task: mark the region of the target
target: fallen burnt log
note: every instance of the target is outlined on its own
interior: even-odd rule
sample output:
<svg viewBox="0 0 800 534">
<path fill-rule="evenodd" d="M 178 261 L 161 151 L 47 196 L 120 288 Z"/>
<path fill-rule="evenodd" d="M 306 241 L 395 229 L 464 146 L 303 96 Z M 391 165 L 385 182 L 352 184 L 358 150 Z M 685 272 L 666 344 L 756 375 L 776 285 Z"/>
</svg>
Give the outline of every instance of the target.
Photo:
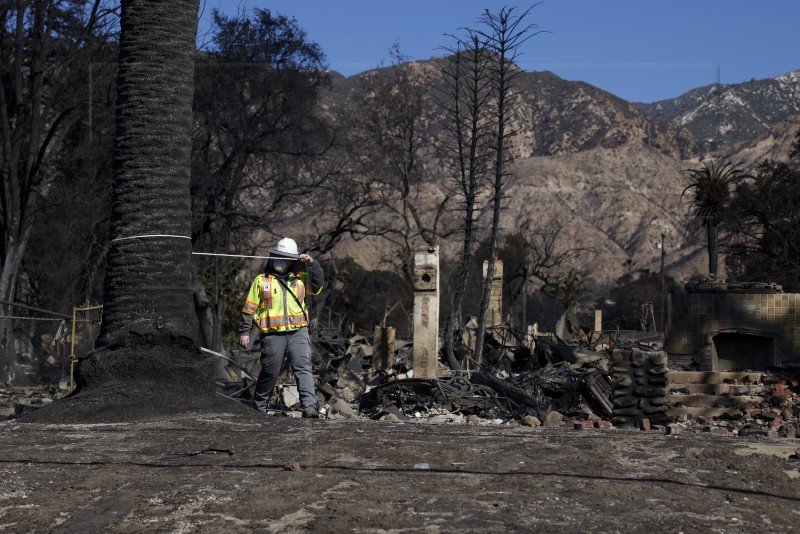
<svg viewBox="0 0 800 534">
<path fill-rule="evenodd" d="M 605 351 L 592 350 L 592 349 L 560 344 L 550 342 L 544 339 L 538 339 L 536 349 L 539 361 L 545 361 L 548 363 L 567 362 L 571 364 L 576 364 L 594 367 L 604 370 L 608 370 L 609 365 L 610 355 Z"/>
</svg>

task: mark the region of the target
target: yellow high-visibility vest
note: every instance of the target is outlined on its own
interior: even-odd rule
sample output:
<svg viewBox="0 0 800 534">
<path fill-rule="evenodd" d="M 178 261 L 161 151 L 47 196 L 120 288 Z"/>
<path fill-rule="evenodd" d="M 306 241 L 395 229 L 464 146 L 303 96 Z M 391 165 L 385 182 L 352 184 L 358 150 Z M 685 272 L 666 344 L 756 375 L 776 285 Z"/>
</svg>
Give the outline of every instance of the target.
<svg viewBox="0 0 800 534">
<path fill-rule="evenodd" d="M 285 282 L 287 289 L 296 295 L 297 301 L 272 274 L 266 275 L 262 273 L 252 283 L 241 312 L 253 315 L 253 319 L 262 333 L 270 333 L 292 331 L 308 325 L 306 305 L 304 301 L 306 293 L 306 285 L 300 277 L 290 274 Z"/>
</svg>

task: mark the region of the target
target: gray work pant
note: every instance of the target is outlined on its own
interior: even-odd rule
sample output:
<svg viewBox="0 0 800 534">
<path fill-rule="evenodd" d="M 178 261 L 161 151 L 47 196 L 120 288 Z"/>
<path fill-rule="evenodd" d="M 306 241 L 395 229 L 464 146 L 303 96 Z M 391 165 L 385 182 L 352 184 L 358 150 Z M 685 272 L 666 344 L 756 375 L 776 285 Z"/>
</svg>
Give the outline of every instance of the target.
<svg viewBox="0 0 800 534">
<path fill-rule="evenodd" d="M 295 378 L 300 398 L 301 408 L 316 407 L 317 403 L 314 387 L 312 369 L 310 340 L 307 326 L 298 330 L 282 333 L 262 334 L 260 338 L 261 350 L 260 364 L 261 368 L 256 384 L 253 400 L 254 406 L 261 411 L 265 411 L 272 392 L 276 385 L 284 358 L 288 356 L 290 365 Z"/>
</svg>

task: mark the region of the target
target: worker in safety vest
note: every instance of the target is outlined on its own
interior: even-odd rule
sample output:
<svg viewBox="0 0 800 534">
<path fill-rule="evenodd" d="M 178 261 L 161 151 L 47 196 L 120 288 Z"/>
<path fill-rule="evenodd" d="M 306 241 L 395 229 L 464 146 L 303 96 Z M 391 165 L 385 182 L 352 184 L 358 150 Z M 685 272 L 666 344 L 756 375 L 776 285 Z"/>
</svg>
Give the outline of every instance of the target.
<svg viewBox="0 0 800 534">
<path fill-rule="evenodd" d="M 304 300 L 307 295 L 318 295 L 322 289 L 324 277 L 320 264 L 307 254 L 298 254 L 296 242 L 289 238 L 282 238 L 271 252 L 264 273 L 258 275 L 252 283 L 244 303 L 239 329 L 240 344 L 244 349 L 249 346 L 252 323 L 256 324 L 260 334 L 261 370 L 256 383 L 252 406 L 261 411 L 266 411 L 269 399 L 277 382 L 284 357 L 288 356 L 292 371 L 296 380 L 303 417 L 318 418 L 317 402 L 312 372 L 311 347 L 308 329 L 308 310 Z"/>
</svg>

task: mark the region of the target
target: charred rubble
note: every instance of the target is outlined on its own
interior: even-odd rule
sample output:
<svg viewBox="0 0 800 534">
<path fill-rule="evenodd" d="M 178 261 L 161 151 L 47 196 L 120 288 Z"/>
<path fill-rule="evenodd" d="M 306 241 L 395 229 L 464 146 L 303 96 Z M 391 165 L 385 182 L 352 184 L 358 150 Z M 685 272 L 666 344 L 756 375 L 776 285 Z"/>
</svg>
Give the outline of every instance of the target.
<svg viewBox="0 0 800 534">
<path fill-rule="evenodd" d="M 375 340 L 358 334 L 344 337 L 332 331 L 316 331 L 314 363 L 320 411 L 329 419 L 367 418 L 386 421 L 457 422 L 476 424 L 520 424 L 528 426 L 573 425 L 575 429 L 625 427 L 669 433 L 700 432 L 729 435 L 800 438 L 800 367 L 772 368 L 766 370 L 708 373 L 667 367 L 667 355 L 656 342 L 637 342 L 614 335 L 583 333 L 568 344 L 551 334 L 525 340 L 506 331 L 487 336 L 481 364 L 476 366 L 469 348 L 462 345 L 457 353 L 465 370 L 451 371 L 441 357 L 437 379 L 414 376 L 411 342 L 396 339 L 390 357 L 377 355 Z M 258 353 L 232 351 L 229 355 L 217 354 L 216 388 L 218 393 L 245 402 L 249 399 L 258 371 Z M 5 385 L 0 390 L 0 416 L 7 418 L 21 417 L 68 394 L 60 388 Z M 297 417 L 298 396 L 287 368 L 273 398 L 271 414 Z"/>
<path fill-rule="evenodd" d="M 612 336 L 596 336 L 582 345 L 569 345 L 551 336 L 538 338 L 532 343 L 522 343 L 507 332 L 487 337 L 483 361 L 476 366 L 467 347 L 462 346 L 458 352 L 467 370 L 451 371 L 441 358 L 438 378 L 414 377 L 411 343 L 397 340 L 390 366 L 376 365 L 373 340 L 358 334 L 345 339 L 333 334 L 317 335 L 315 355 L 318 380 L 317 389 L 320 405 L 329 418 L 354 417 L 395 420 L 467 419 L 479 422 L 516 422 L 535 426 L 555 419 L 579 421 L 586 426 L 610 426 L 615 409 L 630 413 L 630 398 L 652 384 L 652 373 L 648 375 L 650 382 L 638 386 L 619 402 L 619 389 L 614 388 L 615 376 L 621 373 L 619 365 L 614 366 L 614 353 L 627 354 L 635 348 L 627 347 Z M 297 399 L 292 380 L 286 379 L 274 395 L 276 413 L 292 414 L 292 408 Z M 255 369 L 239 382 L 225 384 L 226 394 L 246 399 Z M 617 415 L 617 424 L 632 423 L 642 418 Z M 666 407 L 663 401 L 657 408 L 663 411 Z M 656 384 L 663 389 L 666 385 L 662 380 Z"/>
<path fill-rule="evenodd" d="M 317 389 L 321 411 L 329 419 L 364 418 L 387 421 L 458 422 L 477 424 L 520 424 L 528 426 L 574 425 L 575 429 L 624 427 L 673 433 L 685 431 L 708 432 L 731 435 L 796 436 L 800 427 L 800 369 L 780 369 L 720 378 L 730 384 L 707 415 L 684 410 L 681 395 L 689 393 L 685 385 L 671 383 L 667 355 L 657 343 L 629 341 L 618 336 L 587 333 L 577 337 L 580 342 L 566 343 L 551 334 L 524 343 L 507 332 L 487 337 L 483 360 L 478 367 L 471 360 L 471 351 L 463 345 L 458 354 L 466 370 L 451 371 L 441 357 L 438 378 L 414 377 L 411 342 L 397 340 L 390 366 L 376 366 L 373 340 L 363 335 L 344 336 L 316 336 L 315 367 L 318 378 Z M 274 414 L 297 416 L 291 407 L 298 401 L 291 377 L 287 375 L 275 395 Z M 246 399 L 252 377 L 228 385 L 228 391 Z"/>
<path fill-rule="evenodd" d="M 606 370 L 607 357 L 591 358 L 600 365 L 585 367 L 569 348 L 541 339 L 532 349 L 522 345 L 507 345 L 490 336 L 487 342 L 486 356 L 481 365 L 468 371 L 452 371 L 446 368 L 440 370 L 438 379 L 414 377 L 410 348 L 407 344 L 398 349 L 391 368 L 378 372 L 373 368 L 371 347 L 365 338 L 358 338 L 344 357 L 329 360 L 320 375 L 320 391 L 326 404 L 340 400 L 342 390 L 352 400 L 355 410 L 362 416 L 377 419 L 421 419 L 446 415 L 476 418 L 495 421 L 523 420 L 528 415 L 544 421 L 549 413 L 555 411 L 565 416 L 609 418 L 611 414 L 610 377 Z"/>
</svg>

